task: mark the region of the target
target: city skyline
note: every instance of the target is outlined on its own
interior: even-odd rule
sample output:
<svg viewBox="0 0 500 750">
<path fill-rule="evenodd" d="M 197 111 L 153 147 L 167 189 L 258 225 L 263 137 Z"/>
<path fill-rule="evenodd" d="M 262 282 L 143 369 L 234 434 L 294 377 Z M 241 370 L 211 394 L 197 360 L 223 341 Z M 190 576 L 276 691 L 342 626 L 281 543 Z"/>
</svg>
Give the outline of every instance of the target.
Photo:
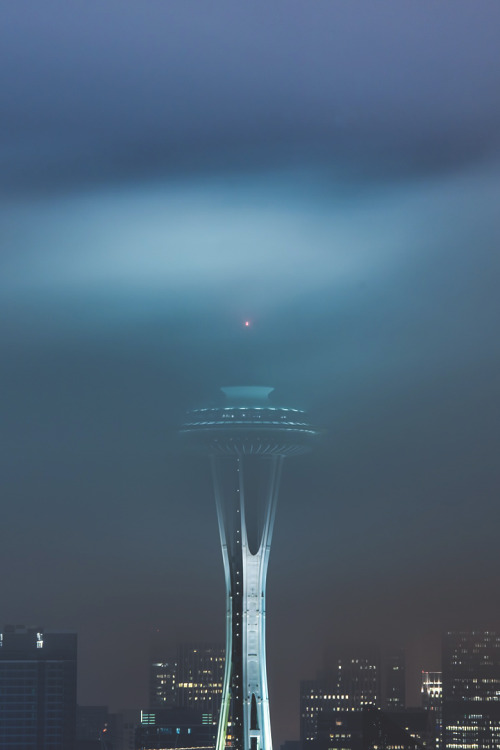
<svg viewBox="0 0 500 750">
<path fill-rule="evenodd" d="M 206 403 L 221 384 L 273 384 L 277 402 L 295 404 L 326 431 L 314 454 L 290 462 L 283 478 L 268 579 L 268 674 L 275 743 L 298 736 L 297 712 L 291 710 L 299 679 L 313 678 L 331 643 L 371 638 L 385 648 L 406 648 L 408 677 L 439 670 L 440 634 L 449 629 L 494 629 L 498 622 L 497 580 L 500 324 L 498 187 L 500 171 L 498 2 L 410 3 L 388 0 L 363 5 L 330 2 L 241 5 L 217 0 L 208 7 L 187 0 L 141 4 L 127 0 L 93 3 L 19 0 L 4 9 L 1 33 L 2 129 L 0 136 L 0 341 L 2 545 L 2 620 L 79 633 L 79 701 L 119 708 L 147 703 L 148 642 L 223 641 L 224 591 L 209 471 L 185 456 L 177 434 L 188 408 Z"/>
</svg>

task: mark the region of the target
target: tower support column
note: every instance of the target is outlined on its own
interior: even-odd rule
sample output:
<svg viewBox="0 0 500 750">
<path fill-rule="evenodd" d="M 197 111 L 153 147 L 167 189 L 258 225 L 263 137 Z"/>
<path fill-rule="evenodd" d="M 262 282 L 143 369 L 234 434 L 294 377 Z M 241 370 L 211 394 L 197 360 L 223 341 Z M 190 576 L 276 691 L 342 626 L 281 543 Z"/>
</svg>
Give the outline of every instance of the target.
<svg viewBox="0 0 500 750">
<path fill-rule="evenodd" d="M 238 750 L 272 750 L 272 746 L 267 679 L 265 633 L 266 607 L 266 582 L 269 557 L 283 457 L 278 455 L 258 458 L 259 465 L 265 464 L 265 486 L 259 487 L 259 514 L 254 514 L 251 530 L 247 521 L 246 502 L 246 463 L 253 459 L 248 457 L 212 457 L 212 468 L 226 583 L 226 663 L 221 712 L 218 731 L 217 750 L 224 750 L 228 742 L 228 721 L 231 714 L 231 744 Z"/>
</svg>

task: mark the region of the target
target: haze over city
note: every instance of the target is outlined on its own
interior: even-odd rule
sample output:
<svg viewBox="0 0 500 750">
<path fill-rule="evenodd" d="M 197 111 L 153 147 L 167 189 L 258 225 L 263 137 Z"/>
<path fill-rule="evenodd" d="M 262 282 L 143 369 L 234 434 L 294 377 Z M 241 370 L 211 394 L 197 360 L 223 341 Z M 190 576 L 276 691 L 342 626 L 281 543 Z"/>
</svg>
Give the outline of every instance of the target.
<svg viewBox="0 0 500 750">
<path fill-rule="evenodd" d="M 285 463 L 269 568 L 268 593 L 268 663 L 272 726 L 277 742 L 298 736 L 298 680 L 316 675 L 333 644 L 356 641 L 407 648 L 409 702 L 417 703 L 418 672 L 439 668 L 440 636 L 445 628 L 498 628 L 499 339 L 500 7 L 493 0 L 440 2 L 253 2 L 249 4 L 108 0 L 107 4 L 17 1 L 4 7 L 0 40 L 2 108 L 0 143 L 0 281 L 2 580 L 0 621 L 74 630 L 79 636 L 79 703 L 109 705 L 115 710 L 145 703 L 150 650 L 169 652 L 181 641 L 224 641 L 224 579 L 208 462 L 184 451 L 178 433 L 187 409 L 217 399 L 220 385 L 274 385 L 274 403 L 298 405 L 324 430 L 312 453 Z"/>
</svg>

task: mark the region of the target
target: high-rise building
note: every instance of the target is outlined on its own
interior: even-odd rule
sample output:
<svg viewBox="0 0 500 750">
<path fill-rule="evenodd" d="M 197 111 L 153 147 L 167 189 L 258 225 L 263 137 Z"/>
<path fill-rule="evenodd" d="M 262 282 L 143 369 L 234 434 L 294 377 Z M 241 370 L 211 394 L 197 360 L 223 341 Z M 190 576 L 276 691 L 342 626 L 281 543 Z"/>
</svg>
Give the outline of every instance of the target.
<svg viewBox="0 0 500 750">
<path fill-rule="evenodd" d="M 150 664 L 150 697 L 149 704 L 151 709 L 162 709 L 173 708 L 177 702 L 176 685 L 177 687 L 177 661 L 172 658 L 168 659 L 156 660 Z"/>
<path fill-rule="evenodd" d="M 430 672 L 422 671 L 422 683 L 421 687 L 422 703 L 423 708 L 431 716 L 435 729 L 435 746 L 436 750 L 440 750 L 442 746 L 442 672 Z"/>
<path fill-rule="evenodd" d="M 500 636 L 494 632 L 473 632 L 449 632 L 445 634 L 443 642 L 442 666 L 443 708 L 443 738 L 445 750 L 497 750 L 500 746 Z"/>
<path fill-rule="evenodd" d="M 205 724 L 212 724 L 216 722 L 219 715 L 222 693 L 225 665 L 225 652 L 223 646 L 207 643 L 198 643 L 194 644 L 182 644 L 177 647 L 176 658 L 152 662 L 150 670 L 150 709 L 169 709 L 178 708 L 193 709 L 201 712 Z"/>
<path fill-rule="evenodd" d="M 225 665 L 225 652 L 223 647 L 210 644 L 182 644 L 178 647 L 177 666 L 176 705 L 182 708 L 194 708 L 202 714 L 202 723 L 207 725 L 216 722 L 219 716 L 222 694 Z"/>
<path fill-rule="evenodd" d="M 317 433 L 300 410 L 274 406 L 268 398 L 273 389 L 265 387 L 228 387 L 223 389 L 227 402 L 221 406 L 193 410 L 188 415 L 181 433 L 210 456 L 226 582 L 226 655 L 223 692 L 217 739 L 217 750 L 225 750 L 231 733 L 231 744 L 238 750 L 272 750 L 265 648 L 266 577 L 282 465 L 285 457 L 305 452 L 312 437 Z"/>
<path fill-rule="evenodd" d="M 371 647 L 359 647 L 355 649 L 346 649 L 336 654 L 328 670 L 320 674 L 316 680 L 302 681 L 300 700 L 301 740 L 304 748 L 313 747 L 319 735 L 320 723 L 324 730 L 330 725 L 336 725 L 340 713 L 360 712 L 367 706 L 380 706 L 380 661 L 378 649 Z"/>
<path fill-rule="evenodd" d="M 45 632 L 42 628 L 31 628 L 6 626 L 0 634 L 0 749 L 8 750 L 75 750 L 77 636 L 72 633 Z"/>
<path fill-rule="evenodd" d="M 391 711 L 404 709 L 406 705 L 406 684 L 405 653 L 401 648 L 390 653 L 387 658 L 386 665 L 385 704 L 387 711 Z"/>
</svg>

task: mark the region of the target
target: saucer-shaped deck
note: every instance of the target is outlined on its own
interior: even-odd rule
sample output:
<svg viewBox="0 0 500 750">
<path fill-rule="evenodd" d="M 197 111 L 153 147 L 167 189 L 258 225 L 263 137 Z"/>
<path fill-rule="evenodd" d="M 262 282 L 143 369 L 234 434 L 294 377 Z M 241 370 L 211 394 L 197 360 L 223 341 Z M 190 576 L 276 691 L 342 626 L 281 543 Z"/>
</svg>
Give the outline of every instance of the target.
<svg viewBox="0 0 500 750">
<path fill-rule="evenodd" d="M 225 405 L 191 410 L 186 416 L 181 432 L 191 446 L 210 454 L 229 455 L 275 455 L 288 456 L 300 454 L 309 450 L 311 441 L 319 431 L 307 421 L 304 410 L 274 406 L 267 400 L 272 388 L 251 386 L 252 387 L 229 387 L 223 388 L 227 400 Z"/>
</svg>

